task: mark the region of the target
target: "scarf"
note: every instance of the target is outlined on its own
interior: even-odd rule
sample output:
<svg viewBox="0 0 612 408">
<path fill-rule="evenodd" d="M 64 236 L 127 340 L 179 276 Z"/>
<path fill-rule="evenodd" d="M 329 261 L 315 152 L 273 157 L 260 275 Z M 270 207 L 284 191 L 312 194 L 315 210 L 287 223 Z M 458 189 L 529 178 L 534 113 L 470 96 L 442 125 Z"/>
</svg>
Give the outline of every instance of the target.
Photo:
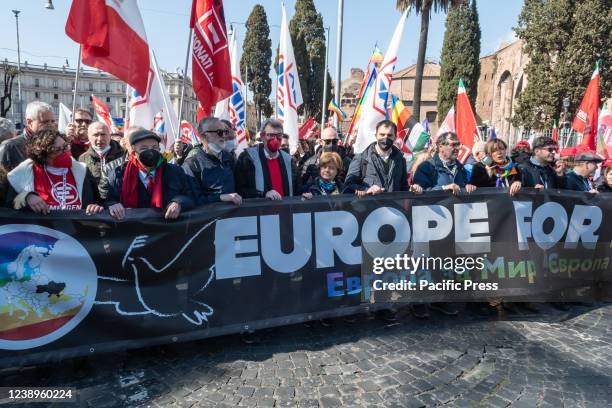
<svg viewBox="0 0 612 408">
<path fill-rule="evenodd" d="M 325 195 L 329 195 L 333 193 L 336 189 L 337 185 L 335 181 L 328 182 L 319 177 L 318 180 L 318 185 L 321 190 L 321 191 L 325 193 Z"/>
<path fill-rule="evenodd" d="M 164 161 L 163 156 L 154 168 L 148 169 L 143 167 L 133 154 L 126 165 L 123 176 L 123 184 L 120 199 L 122 205 L 126 208 L 138 208 L 138 195 L 139 171 L 146 172 L 148 181 L 147 189 L 151 195 L 151 199 L 150 208 L 163 208 L 162 185 L 163 165 Z M 150 174 L 155 170 L 155 176 Z"/>
<path fill-rule="evenodd" d="M 496 165 L 492 166 L 495 175 L 497 179 L 496 183 L 496 187 L 501 187 L 505 180 L 510 176 L 518 174 L 516 167 L 510 158 L 507 163 L 502 165 Z"/>
</svg>

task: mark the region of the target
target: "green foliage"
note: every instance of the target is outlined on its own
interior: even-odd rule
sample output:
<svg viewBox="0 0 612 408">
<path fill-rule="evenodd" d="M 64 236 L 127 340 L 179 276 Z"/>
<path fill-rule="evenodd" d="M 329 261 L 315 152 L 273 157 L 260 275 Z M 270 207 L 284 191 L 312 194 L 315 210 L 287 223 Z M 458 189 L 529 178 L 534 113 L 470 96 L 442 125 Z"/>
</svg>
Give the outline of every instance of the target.
<svg viewBox="0 0 612 408">
<path fill-rule="evenodd" d="M 570 106 L 566 120 L 571 122 L 579 105 L 594 68 L 596 60 L 601 59 L 600 73 L 601 77 L 600 92 L 602 99 L 611 96 L 612 87 L 609 69 L 612 63 L 609 45 L 612 38 L 612 1 L 605 0 L 526 0 L 520 15 L 518 25 L 515 30 L 519 38 L 524 41 L 524 49 L 529 59 L 525 72 L 527 77 L 527 85 L 519 97 L 516 113 L 513 119 L 514 125 L 537 129 L 547 128 L 553 119 L 558 119 L 563 109 L 563 97 L 570 97 Z"/>
<path fill-rule="evenodd" d="M 243 52 L 240 63 L 242 80 L 248 80 L 248 85 L 253 96 L 253 100 L 257 111 L 258 123 L 260 123 L 262 114 L 272 111 L 269 99 L 272 84 L 270 76 L 270 70 L 272 54 L 271 46 L 270 31 L 265 11 L 262 5 L 255 5 L 246 22 L 246 33 L 243 48 Z"/>
<path fill-rule="evenodd" d="M 477 85 L 480 72 L 480 61 L 479 63 L 481 33 L 476 5 L 476 0 L 465 0 L 460 3 L 450 7 L 448 13 L 446 21 L 446 28 L 441 56 L 441 69 L 437 102 L 439 123 L 443 121 L 447 113 L 455 103 L 459 81 L 462 77 L 471 103 L 474 107 L 477 96 Z"/>
</svg>

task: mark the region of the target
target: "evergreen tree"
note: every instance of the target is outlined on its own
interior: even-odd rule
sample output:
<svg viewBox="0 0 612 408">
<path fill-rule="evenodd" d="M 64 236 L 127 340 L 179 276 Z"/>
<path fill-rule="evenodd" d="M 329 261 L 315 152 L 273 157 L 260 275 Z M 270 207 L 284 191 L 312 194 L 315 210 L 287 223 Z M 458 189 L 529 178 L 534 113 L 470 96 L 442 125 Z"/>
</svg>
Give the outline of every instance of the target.
<svg viewBox="0 0 612 408">
<path fill-rule="evenodd" d="M 272 83 L 270 75 L 270 70 L 272 54 L 271 45 L 270 32 L 264 7 L 258 4 L 254 6 L 252 11 L 247 20 L 246 25 L 246 33 L 243 48 L 243 52 L 240 63 L 242 80 L 248 80 L 248 84 L 249 88 L 252 93 L 258 119 L 257 123 L 261 123 L 262 114 L 269 117 L 272 110 L 269 99 L 272 88 Z"/>
<path fill-rule="evenodd" d="M 447 113 L 455 102 L 459 80 L 463 78 L 470 102 L 474 107 L 477 95 L 477 85 L 480 72 L 480 61 L 479 63 L 481 33 L 476 5 L 476 0 L 464 0 L 452 6 L 449 9 L 446 21 L 446 28 L 441 56 L 441 69 L 437 103 L 439 124 L 443 121 Z"/>
<path fill-rule="evenodd" d="M 304 104 L 299 111 L 307 116 L 320 117 L 322 107 L 323 87 L 325 71 L 325 33 L 322 16 L 316 9 L 313 0 L 297 0 L 295 6 L 295 13 L 289 25 L 298 70 L 300 77 L 300 82 Z M 331 82 L 327 83 L 331 89 Z"/>
<path fill-rule="evenodd" d="M 527 84 L 518 99 L 518 103 L 513 122 L 514 126 L 523 126 L 527 128 L 544 129 L 549 126 L 553 118 L 557 118 L 562 107 L 563 91 L 568 85 L 559 82 L 558 70 L 559 66 L 558 62 L 566 63 L 560 59 L 563 50 L 568 46 L 574 27 L 574 20 L 575 0 L 525 0 L 515 31 L 518 37 L 524 41 L 524 50 L 530 60 L 525 69 Z"/>
<path fill-rule="evenodd" d="M 570 103 L 567 121 L 572 121 L 579 106 L 594 69 L 597 60 L 601 60 L 600 69 L 600 97 L 604 100 L 612 96 L 612 53 L 609 48 L 612 43 L 612 0 L 582 0 L 576 2 L 573 18 L 574 22 L 573 31 L 566 46 L 561 52 L 555 77 L 557 110 L 557 114 L 562 109 L 561 102 L 564 97 L 569 97 Z"/>
</svg>

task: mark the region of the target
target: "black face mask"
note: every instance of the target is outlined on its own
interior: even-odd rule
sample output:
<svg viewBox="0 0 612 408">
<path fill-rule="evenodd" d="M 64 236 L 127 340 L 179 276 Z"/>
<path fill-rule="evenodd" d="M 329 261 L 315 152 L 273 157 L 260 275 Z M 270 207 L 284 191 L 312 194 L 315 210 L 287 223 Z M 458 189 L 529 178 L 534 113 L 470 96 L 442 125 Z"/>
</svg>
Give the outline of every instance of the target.
<svg viewBox="0 0 612 408">
<path fill-rule="evenodd" d="M 394 141 L 393 140 L 388 138 L 384 138 L 377 141 L 378 146 L 384 151 L 386 151 L 390 149 L 393 145 Z"/>
<path fill-rule="evenodd" d="M 338 146 L 335 144 L 324 144 L 322 150 L 324 152 L 338 152 L 339 150 Z"/>
<path fill-rule="evenodd" d="M 152 168 L 156 166 L 159 162 L 161 157 L 161 153 L 157 150 L 152 149 L 148 149 L 139 153 L 138 159 L 144 166 Z"/>
<path fill-rule="evenodd" d="M 289 154 L 290 154 L 290 150 L 289 147 L 284 147 L 286 148 L 281 148 L 281 150 Z"/>
</svg>

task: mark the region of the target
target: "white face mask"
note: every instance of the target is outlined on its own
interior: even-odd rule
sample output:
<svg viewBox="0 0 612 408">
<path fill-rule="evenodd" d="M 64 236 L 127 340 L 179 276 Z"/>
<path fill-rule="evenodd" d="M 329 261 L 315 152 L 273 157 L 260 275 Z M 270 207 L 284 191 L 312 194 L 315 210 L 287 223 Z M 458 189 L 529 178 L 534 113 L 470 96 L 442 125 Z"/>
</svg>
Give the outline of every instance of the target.
<svg viewBox="0 0 612 408">
<path fill-rule="evenodd" d="M 111 148 L 111 146 L 110 145 L 105 147 L 106 148 L 100 148 L 94 145 L 91 145 L 92 149 L 100 156 L 102 156 L 108 152 Z"/>
<path fill-rule="evenodd" d="M 218 155 L 223 150 L 224 150 L 226 144 L 224 141 L 222 144 L 218 144 L 213 142 L 208 142 L 208 148 L 213 154 Z"/>
<path fill-rule="evenodd" d="M 235 139 L 233 139 L 231 140 L 225 141 L 225 143 L 224 150 L 227 152 L 232 152 L 237 148 L 237 144 Z"/>
</svg>

